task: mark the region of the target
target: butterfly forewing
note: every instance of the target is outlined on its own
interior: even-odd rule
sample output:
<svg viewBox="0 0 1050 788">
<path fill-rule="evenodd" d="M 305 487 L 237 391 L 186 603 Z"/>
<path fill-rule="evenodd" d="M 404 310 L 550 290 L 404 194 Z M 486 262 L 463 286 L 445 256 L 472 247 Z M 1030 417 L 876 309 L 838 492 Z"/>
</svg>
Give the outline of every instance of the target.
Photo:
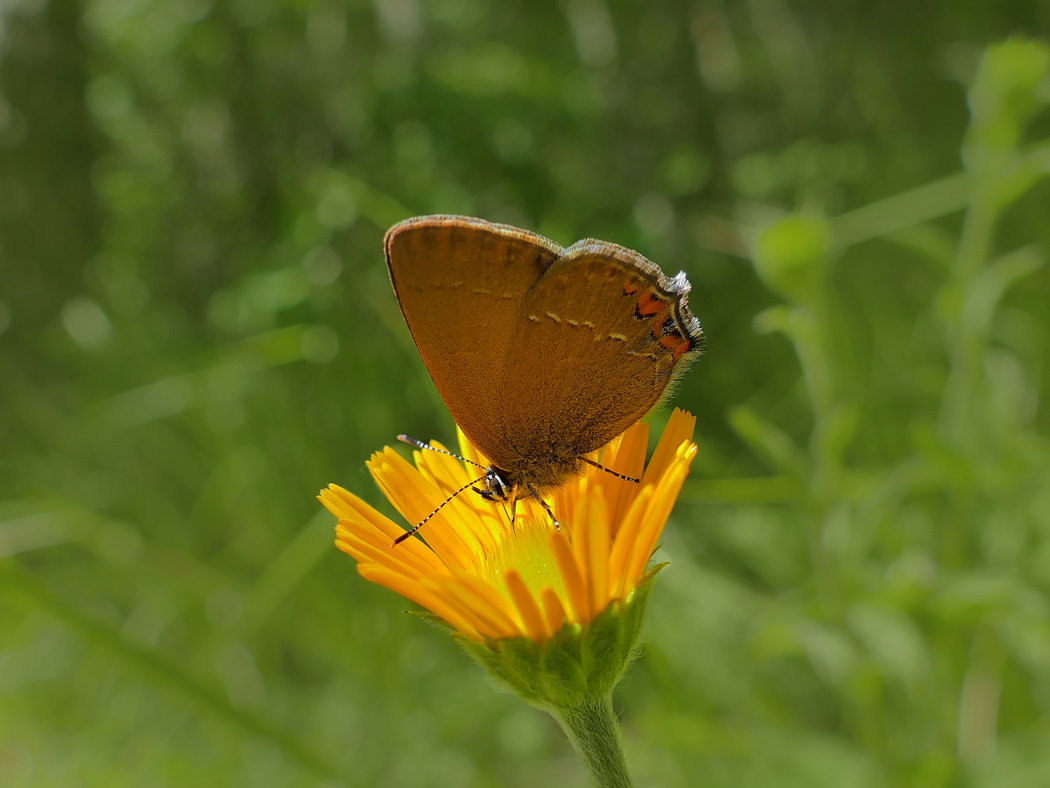
<svg viewBox="0 0 1050 788">
<path fill-rule="evenodd" d="M 385 239 L 386 260 L 394 290 L 417 348 L 449 411 L 471 442 L 495 461 L 499 437 L 505 434 L 505 415 L 519 403 L 506 403 L 501 388 L 511 340 L 514 336 L 528 291 L 564 250 L 546 239 L 518 229 L 464 217 L 430 216 L 405 221 L 389 229 Z"/>
</svg>

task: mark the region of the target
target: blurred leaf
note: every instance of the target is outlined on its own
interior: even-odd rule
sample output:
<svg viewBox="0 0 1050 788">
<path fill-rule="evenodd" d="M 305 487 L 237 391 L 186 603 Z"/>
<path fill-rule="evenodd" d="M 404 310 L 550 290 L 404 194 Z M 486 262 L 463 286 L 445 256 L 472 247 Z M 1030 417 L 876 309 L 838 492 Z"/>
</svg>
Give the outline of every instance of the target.
<svg viewBox="0 0 1050 788">
<path fill-rule="evenodd" d="M 802 480 L 808 476 L 808 464 L 805 455 L 785 432 L 763 419 L 755 412 L 744 406 L 738 406 L 729 412 L 729 421 L 738 434 L 765 460 L 772 470 L 783 473 L 793 480 Z"/>
</svg>

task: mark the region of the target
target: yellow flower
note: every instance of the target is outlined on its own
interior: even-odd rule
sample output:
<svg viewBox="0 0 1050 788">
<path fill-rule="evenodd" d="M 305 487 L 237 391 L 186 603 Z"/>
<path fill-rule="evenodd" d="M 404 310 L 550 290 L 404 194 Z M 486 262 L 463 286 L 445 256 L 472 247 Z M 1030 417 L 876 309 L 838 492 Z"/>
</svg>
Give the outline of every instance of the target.
<svg viewBox="0 0 1050 788">
<path fill-rule="evenodd" d="M 696 418 L 676 408 L 645 471 L 648 426 L 640 422 L 597 454 L 604 467 L 642 480 L 640 484 L 622 480 L 593 467 L 552 494 L 549 501 L 562 527 L 558 530 L 535 500 L 519 501 L 514 527 L 501 508 L 469 491 L 455 497 L 424 525 L 419 535 L 394 546 L 393 541 L 405 530 L 338 485 L 331 485 L 317 497 L 338 518 L 336 546 L 356 559 L 360 575 L 409 598 L 446 622 L 465 638 L 481 643 L 524 637 L 541 644 L 553 637 L 567 624 L 585 626 L 615 602 L 627 602 L 633 591 L 659 568 L 647 572 L 648 564 L 697 449 L 691 440 Z M 409 524 L 418 523 L 455 491 L 478 476 L 477 469 L 438 452 L 415 452 L 415 467 L 389 447 L 373 456 L 367 465 L 382 490 Z M 487 467 L 487 461 L 459 434 L 462 455 Z"/>
</svg>

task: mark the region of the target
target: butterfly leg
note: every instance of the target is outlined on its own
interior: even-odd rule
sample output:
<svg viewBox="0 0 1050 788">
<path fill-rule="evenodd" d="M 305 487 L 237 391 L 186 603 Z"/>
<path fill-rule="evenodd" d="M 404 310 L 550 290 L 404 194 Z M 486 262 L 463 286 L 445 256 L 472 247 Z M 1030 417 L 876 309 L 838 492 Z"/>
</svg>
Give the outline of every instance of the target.
<svg viewBox="0 0 1050 788">
<path fill-rule="evenodd" d="M 550 517 L 557 531 L 561 529 L 561 524 L 555 516 L 552 510 L 545 500 L 541 496 L 532 484 L 526 484 L 527 488 L 531 494 L 540 504 Z"/>
</svg>

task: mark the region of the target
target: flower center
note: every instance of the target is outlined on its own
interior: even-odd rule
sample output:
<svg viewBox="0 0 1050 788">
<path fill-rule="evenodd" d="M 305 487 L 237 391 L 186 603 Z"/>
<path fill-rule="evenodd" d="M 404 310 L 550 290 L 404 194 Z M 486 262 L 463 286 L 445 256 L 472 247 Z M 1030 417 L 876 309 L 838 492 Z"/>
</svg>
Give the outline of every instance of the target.
<svg viewBox="0 0 1050 788">
<path fill-rule="evenodd" d="M 476 555 L 475 572 L 488 581 L 503 594 L 508 594 L 501 575 L 505 570 L 514 569 L 519 573 L 530 591 L 538 596 L 543 587 L 552 587 L 565 604 L 568 600 L 557 564 L 549 545 L 549 537 L 554 528 L 549 516 L 537 505 L 519 502 L 515 523 L 513 527 L 507 522 L 500 541 L 497 545 Z"/>
</svg>

